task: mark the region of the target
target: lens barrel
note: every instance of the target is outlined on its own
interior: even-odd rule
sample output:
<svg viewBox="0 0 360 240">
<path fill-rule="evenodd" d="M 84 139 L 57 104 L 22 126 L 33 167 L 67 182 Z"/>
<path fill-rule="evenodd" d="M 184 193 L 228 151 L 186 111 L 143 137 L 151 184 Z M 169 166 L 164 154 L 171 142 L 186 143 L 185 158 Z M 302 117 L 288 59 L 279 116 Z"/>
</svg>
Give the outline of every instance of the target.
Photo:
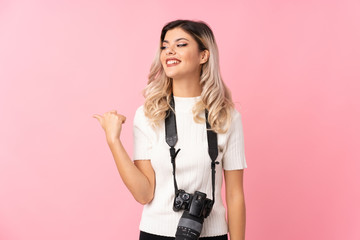
<svg viewBox="0 0 360 240">
<path fill-rule="evenodd" d="M 198 240 L 202 229 L 204 220 L 210 213 L 213 205 L 213 201 L 207 198 L 205 193 L 196 190 L 194 194 L 189 194 L 184 191 L 180 189 L 177 194 L 175 199 L 173 207 L 174 211 L 184 210 L 184 211 L 179 221 L 175 237 L 176 240 Z"/>
<path fill-rule="evenodd" d="M 180 219 L 175 236 L 175 240 L 196 240 L 199 238 L 202 228 L 204 220 L 204 218 L 202 217 L 197 217 L 190 215 L 188 211 L 184 211 L 181 218 Z"/>
</svg>

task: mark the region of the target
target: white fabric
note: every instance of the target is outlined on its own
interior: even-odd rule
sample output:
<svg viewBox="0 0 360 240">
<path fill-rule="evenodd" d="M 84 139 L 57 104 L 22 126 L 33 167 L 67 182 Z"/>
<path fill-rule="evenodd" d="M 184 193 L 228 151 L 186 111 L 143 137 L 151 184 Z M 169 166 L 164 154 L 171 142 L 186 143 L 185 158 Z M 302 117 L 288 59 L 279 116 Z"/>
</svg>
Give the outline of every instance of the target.
<svg viewBox="0 0 360 240">
<path fill-rule="evenodd" d="M 150 160 L 156 175 L 156 182 L 154 198 L 150 203 L 144 206 L 140 226 L 140 230 L 150 233 L 165 236 L 170 236 L 174 237 L 182 211 L 178 212 L 173 211 L 174 188 L 172 170 L 172 165 L 170 160 L 169 147 L 165 140 L 165 124 L 163 120 L 161 125 L 155 130 L 151 127 L 148 120 L 143 113 L 143 105 L 136 110 L 133 124 L 134 144 L 133 160 Z M 208 148 L 206 130 L 206 123 L 198 124 L 193 119 L 192 108 L 196 102 L 200 100 L 200 96 L 187 98 L 179 97 L 174 96 L 178 139 L 175 149 L 181 149 L 176 158 L 176 177 L 179 189 L 183 189 L 190 194 L 199 191 L 206 193 L 208 198 L 212 199 L 211 166 L 211 160 L 208 153 Z M 222 176 L 222 168 L 226 170 L 233 170 L 247 168 L 244 149 L 244 142 L 241 115 L 235 108 L 232 113 L 232 122 L 230 130 L 224 134 L 218 134 L 218 140 L 219 154 L 217 160 L 221 163 L 216 166 L 215 195 L 215 204 L 209 217 L 205 219 L 200 237 L 223 235 L 228 232 L 225 207 L 221 198 Z M 204 111 L 202 116 L 205 117 Z"/>
</svg>

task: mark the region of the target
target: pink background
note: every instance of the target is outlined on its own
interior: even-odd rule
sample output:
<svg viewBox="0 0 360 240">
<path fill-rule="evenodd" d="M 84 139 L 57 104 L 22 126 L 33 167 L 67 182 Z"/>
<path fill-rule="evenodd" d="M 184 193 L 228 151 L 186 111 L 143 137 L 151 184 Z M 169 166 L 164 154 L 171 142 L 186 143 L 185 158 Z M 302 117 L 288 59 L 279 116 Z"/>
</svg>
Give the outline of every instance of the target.
<svg viewBox="0 0 360 240">
<path fill-rule="evenodd" d="M 179 18 L 204 20 L 212 27 L 219 45 L 222 76 L 231 88 L 237 108 L 242 114 L 248 167 L 244 178 L 247 212 L 247 239 L 256 240 L 344 239 L 349 240 L 360 240 L 360 159 L 359 142 L 360 107 L 358 94 L 360 89 L 360 2 L 347 0 L 337 1 L 292 1 L 282 0 L 214 1 L 91 1 L 1 0 L 0 6 L 0 240 L 14 240 L 137 239 L 142 206 L 135 201 L 121 181 L 101 127 L 92 114 L 102 114 L 113 109 L 127 116 L 121 139 L 132 156 L 132 121 L 136 108 L 144 102 L 140 91 L 146 85 L 148 71 L 157 47 L 161 28 L 167 22 Z"/>
</svg>

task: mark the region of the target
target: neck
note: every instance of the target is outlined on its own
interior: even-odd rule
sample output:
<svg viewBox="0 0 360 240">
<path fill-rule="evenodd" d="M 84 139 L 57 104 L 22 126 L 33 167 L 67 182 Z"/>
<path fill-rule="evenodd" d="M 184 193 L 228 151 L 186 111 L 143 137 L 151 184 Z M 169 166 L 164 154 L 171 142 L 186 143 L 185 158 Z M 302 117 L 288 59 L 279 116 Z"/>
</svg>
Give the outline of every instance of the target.
<svg viewBox="0 0 360 240">
<path fill-rule="evenodd" d="M 202 89 L 200 83 L 200 78 L 198 77 L 199 78 L 188 79 L 190 78 L 182 79 L 173 79 L 173 92 L 174 96 L 181 97 L 196 97 L 201 95 Z"/>
</svg>

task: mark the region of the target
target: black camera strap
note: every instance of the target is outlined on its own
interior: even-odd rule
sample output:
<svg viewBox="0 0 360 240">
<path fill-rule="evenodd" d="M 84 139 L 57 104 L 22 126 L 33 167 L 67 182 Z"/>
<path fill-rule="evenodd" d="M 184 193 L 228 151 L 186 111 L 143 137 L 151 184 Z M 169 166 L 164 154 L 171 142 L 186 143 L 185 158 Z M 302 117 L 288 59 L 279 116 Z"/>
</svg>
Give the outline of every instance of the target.
<svg viewBox="0 0 360 240">
<path fill-rule="evenodd" d="M 175 193 L 175 197 L 178 193 L 178 188 L 176 178 L 176 172 L 175 174 L 176 166 L 175 159 L 180 149 L 176 151 L 174 147 L 178 139 L 177 136 L 176 118 L 173 109 L 175 110 L 175 104 L 173 94 L 171 94 L 170 105 L 172 109 L 170 108 L 167 113 L 167 117 L 165 119 L 165 128 L 166 142 L 170 147 L 170 151 L 171 161 L 173 168 L 173 174 Z M 211 159 L 212 185 L 213 204 L 215 201 L 215 182 L 216 164 L 220 164 L 216 160 L 218 153 L 217 135 L 215 131 L 210 130 L 211 127 L 208 121 L 208 111 L 209 110 L 205 109 L 206 124 L 207 130 L 208 152 Z"/>
</svg>

